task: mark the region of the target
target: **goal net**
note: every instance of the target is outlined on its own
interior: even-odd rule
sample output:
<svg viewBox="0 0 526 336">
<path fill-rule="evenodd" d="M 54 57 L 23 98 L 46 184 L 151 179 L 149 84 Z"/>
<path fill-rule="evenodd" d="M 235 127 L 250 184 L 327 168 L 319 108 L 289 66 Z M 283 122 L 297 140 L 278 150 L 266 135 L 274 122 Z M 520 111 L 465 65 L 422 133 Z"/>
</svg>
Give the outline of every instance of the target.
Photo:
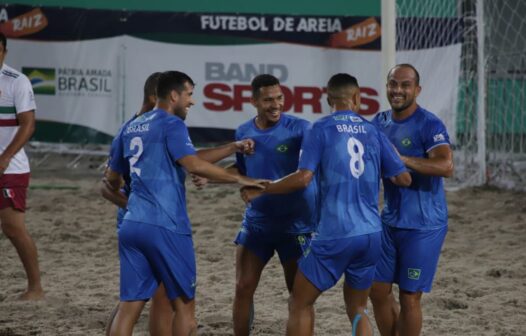
<svg viewBox="0 0 526 336">
<path fill-rule="evenodd" d="M 458 73 L 457 98 L 451 120 L 444 120 L 451 134 L 455 158 L 455 177 L 449 182 L 451 186 L 463 186 L 487 184 L 514 189 L 526 189 L 526 0 L 396 0 L 397 40 L 397 63 L 404 51 L 445 46 L 452 43 L 460 43 L 460 68 Z M 436 67 L 441 67 L 441 71 L 448 71 L 448 65 L 436 63 Z M 442 89 L 447 89 L 447 83 L 442 83 Z M 426 101 L 419 101 L 425 107 Z M 441 89 L 435 85 L 434 90 Z"/>
</svg>

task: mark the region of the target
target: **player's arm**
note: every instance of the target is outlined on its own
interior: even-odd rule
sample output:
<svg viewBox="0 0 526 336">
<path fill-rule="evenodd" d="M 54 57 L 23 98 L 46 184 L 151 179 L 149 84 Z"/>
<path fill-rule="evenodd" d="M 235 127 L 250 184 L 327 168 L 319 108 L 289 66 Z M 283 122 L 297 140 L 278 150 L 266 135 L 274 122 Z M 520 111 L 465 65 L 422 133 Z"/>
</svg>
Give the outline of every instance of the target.
<svg viewBox="0 0 526 336">
<path fill-rule="evenodd" d="M 231 173 L 224 169 L 199 158 L 197 155 L 187 155 L 178 159 L 177 162 L 186 169 L 189 173 L 220 182 L 237 183 L 245 186 L 249 186 L 259 188 L 264 188 L 264 183 L 267 181 L 261 180 L 256 180 L 237 174 Z"/>
<path fill-rule="evenodd" d="M 251 139 L 245 139 L 237 141 L 217 147 L 198 150 L 196 154 L 201 159 L 211 163 L 214 163 L 227 157 L 235 153 L 240 153 L 250 155 L 254 153 L 254 148 L 255 142 Z"/>
<path fill-rule="evenodd" d="M 285 194 L 289 193 L 306 188 L 312 180 L 313 176 L 313 172 L 307 169 L 298 169 L 297 171 L 286 176 L 280 179 L 270 183 L 266 185 L 265 189 L 260 190 L 253 188 L 243 188 L 241 191 L 241 195 L 243 199 L 247 203 L 251 201 L 255 198 L 263 194 Z"/>
<path fill-rule="evenodd" d="M 101 182 L 100 191 L 103 197 L 114 204 L 122 208 L 126 208 L 128 199 L 120 190 L 124 183 L 122 176 L 118 173 L 114 171 L 109 167 L 107 167 L 103 178 Z"/>
<path fill-rule="evenodd" d="M 450 177 L 453 175 L 454 167 L 452 150 L 448 144 L 442 144 L 431 149 L 428 153 L 428 158 L 424 158 L 401 156 L 402 160 L 407 167 L 421 174 L 435 176 Z"/>
<path fill-rule="evenodd" d="M 189 174 L 191 175 L 192 183 L 199 189 L 200 189 L 209 183 L 225 183 L 215 180 L 210 180 L 204 177 L 194 174 Z M 235 163 L 232 163 L 223 168 L 227 171 L 227 172 L 233 175 L 241 175 Z"/>
<path fill-rule="evenodd" d="M 400 154 L 396 148 L 381 130 L 378 134 L 380 141 L 379 140 L 381 151 L 381 165 L 382 177 L 388 177 L 393 184 L 403 187 L 408 187 L 412 182 L 412 178 L 405 165 Z"/>
<path fill-rule="evenodd" d="M 406 187 L 410 186 L 412 182 L 412 179 L 410 173 L 406 171 L 398 175 L 390 177 L 391 182 L 397 186 Z"/>
<path fill-rule="evenodd" d="M 12 158 L 17 152 L 21 150 L 23 146 L 27 143 L 33 134 L 35 129 L 35 117 L 34 110 L 30 110 L 18 113 L 17 114 L 17 118 L 19 127 L 15 135 L 12 140 L 0 156 L 0 175 L 4 173 L 8 166 Z"/>
</svg>

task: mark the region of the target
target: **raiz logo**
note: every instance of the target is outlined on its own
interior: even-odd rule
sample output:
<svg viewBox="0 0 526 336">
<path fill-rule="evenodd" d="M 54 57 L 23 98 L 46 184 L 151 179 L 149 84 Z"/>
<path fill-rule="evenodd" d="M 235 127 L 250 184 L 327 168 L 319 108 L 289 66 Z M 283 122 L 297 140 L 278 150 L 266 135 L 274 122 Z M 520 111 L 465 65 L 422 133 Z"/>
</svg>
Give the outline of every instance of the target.
<svg viewBox="0 0 526 336">
<path fill-rule="evenodd" d="M 56 90 L 55 85 L 55 68 L 42 68 L 26 67 L 22 67 L 22 71 L 29 79 L 32 85 L 35 94 L 50 95 L 55 95 Z"/>
</svg>

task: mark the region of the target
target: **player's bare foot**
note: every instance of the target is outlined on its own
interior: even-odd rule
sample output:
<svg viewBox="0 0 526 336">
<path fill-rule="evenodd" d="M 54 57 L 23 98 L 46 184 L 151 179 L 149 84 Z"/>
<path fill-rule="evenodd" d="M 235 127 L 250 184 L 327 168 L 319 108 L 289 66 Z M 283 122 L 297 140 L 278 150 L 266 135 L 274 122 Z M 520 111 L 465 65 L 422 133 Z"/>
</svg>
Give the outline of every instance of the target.
<svg viewBox="0 0 526 336">
<path fill-rule="evenodd" d="M 44 299 L 45 295 L 43 290 L 30 290 L 32 291 L 27 291 L 20 295 L 19 300 L 30 301 L 35 301 Z"/>
</svg>

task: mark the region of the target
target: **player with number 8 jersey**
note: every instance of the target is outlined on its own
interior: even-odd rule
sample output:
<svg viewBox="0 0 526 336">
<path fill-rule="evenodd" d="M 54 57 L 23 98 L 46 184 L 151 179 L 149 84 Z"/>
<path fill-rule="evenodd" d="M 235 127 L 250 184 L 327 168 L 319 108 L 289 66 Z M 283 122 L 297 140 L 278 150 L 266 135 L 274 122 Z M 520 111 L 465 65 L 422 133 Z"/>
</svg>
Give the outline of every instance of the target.
<svg viewBox="0 0 526 336">
<path fill-rule="evenodd" d="M 380 176 L 390 177 L 398 175 L 406 170 L 388 139 L 377 128 L 362 117 L 352 111 L 337 111 L 315 122 L 305 138 L 298 169 L 306 169 L 314 172 L 318 170 L 322 172 L 320 179 L 320 193 L 323 199 L 320 210 L 320 217 L 315 239 L 320 240 L 336 239 L 362 235 L 382 231 L 378 208 L 378 194 L 380 187 Z"/>
<path fill-rule="evenodd" d="M 382 226 L 378 209 L 378 198 L 381 176 L 389 178 L 397 185 L 408 186 L 411 182 L 410 176 L 395 149 L 378 128 L 354 112 L 360 105 L 360 93 L 356 78 L 347 74 L 337 74 L 330 79 L 327 86 L 328 101 L 333 113 L 315 122 L 303 140 L 298 170 L 284 178 L 269 184 L 264 191 L 245 190 L 242 196 L 246 201 L 250 201 L 262 193 L 275 194 L 287 193 L 304 188 L 313 182 L 317 182 L 320 196 L 319 220 L 315 236 L 311 243 L 310 251 L 299 263 L 299 270 L 296 276 L 290 301 L 290 313 L 286 335 L 309 335 L 313 333 L 313 305 L 319 295 L 336 284 L 341 276 L 345 274 L 344 293 L 348 316 L 353 325 L 353 335 L 369 335 L 371 331 L 365 311 L 369 289 L 373 281 L 376 264 L 380 256 Z"/>
</svg>

